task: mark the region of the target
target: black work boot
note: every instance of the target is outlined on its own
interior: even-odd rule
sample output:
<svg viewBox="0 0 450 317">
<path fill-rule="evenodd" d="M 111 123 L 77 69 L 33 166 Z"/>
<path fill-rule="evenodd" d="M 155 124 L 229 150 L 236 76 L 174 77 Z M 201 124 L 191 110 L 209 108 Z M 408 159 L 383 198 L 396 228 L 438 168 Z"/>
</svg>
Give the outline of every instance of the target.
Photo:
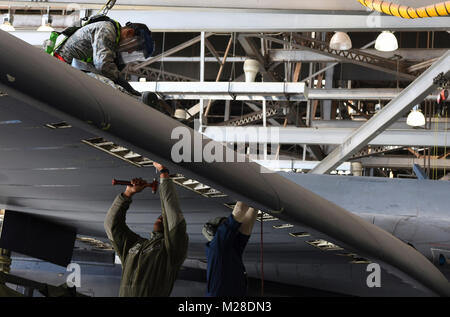
<svg viewBox="0 0 450 317">
<path fill-rule="evenodd" d="M 141 102 L 142 102 L 147 105 L 158 110 L 159 110 L 158 103 L 158 97 L 156 94 L 152 92 L 146 91 L 147 92 L 143 92 L 140 98 Z"/>
</svg>

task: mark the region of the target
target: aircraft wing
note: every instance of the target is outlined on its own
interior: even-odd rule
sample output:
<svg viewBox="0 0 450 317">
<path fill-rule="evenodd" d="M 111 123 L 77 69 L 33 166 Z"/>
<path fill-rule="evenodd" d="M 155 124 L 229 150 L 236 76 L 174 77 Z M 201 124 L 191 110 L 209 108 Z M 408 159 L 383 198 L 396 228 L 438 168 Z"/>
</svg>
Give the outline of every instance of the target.
<svg viewBox="0 0 450 317">
<path fill-rule="evenodd" d="M 333 242 L 372 260 L 388 268 L 417 286 L 421 286 L 434 294 L 446 296 L 450 295 L 450 288 L 447 279 L 423 255 L 385 231 L 369 223 L 327 200 L 277 174 L 269 173 L 261 173 L 260 165 L 250 162 L 238 162 L 239 154 L 233 153 L 234 162 L 224 162 L 231 157 L 225 157 L 227 152 L 222 145 L 201 137 L 199 133 L 188 128 L 178 122 L 115 90 L 58 61 L 44 52 L 25 43 L 0 30 L 0 91 L 7 93 L 12 98 L 65 122 L 89 134 L 87 138 L 93 142 L 92 136 L 116 143 L 134 152 L 168 166 L 170 170 L 182 174 L 187 179 L 195 179 L 214 188 L 234 200 L 242 200 L 255 207 L 273 214 L 280 218 L 293 224 L 309 228 L 313 232 L 326 235 Z M 191 154 L 192 162 L 173 163 L 171 152 L 178 139 L 172 139 L 172 133 L 177 127 L 189 132 L 190 140 L 200 140 L 200 149 L 212 145 L 217 148 L 223 147 L 223 162 L 195 162 L 195 150 Z M 72 220 L 76 221 L 76 200 L 73 200 Z M 31 201 L 28 206 L 21 207 L 24 212 L 28 208 L 36 210 Z M 86 185 L 85 191 L 92 193 L 95 189 Z M 20 207 L 12 202 L 5 202 L 5 205 Z M 83 200 L 82 190 L 80 190 L 78 199 Z M 62 188 L 66 185 L 70 186 L 70 180 L 66 180 Z M 39 186 L 31 190 L 39 191 Z M 113 167 L 110 174 L 114 175 Z"/>
</svg>

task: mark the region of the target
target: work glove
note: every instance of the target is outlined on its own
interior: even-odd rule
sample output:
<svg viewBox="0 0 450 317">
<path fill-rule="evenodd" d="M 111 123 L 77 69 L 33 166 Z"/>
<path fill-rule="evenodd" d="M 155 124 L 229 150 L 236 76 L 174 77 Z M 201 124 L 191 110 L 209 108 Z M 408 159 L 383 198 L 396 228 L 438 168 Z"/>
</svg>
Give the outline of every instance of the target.
<svg viewBox="0 0 450 317">
<path fill-rule="evenodd" d="M 119 77 L 115 82 L 117 84 L 121 86 L 128 92 L 133 95 L 140 97 L 141 95 L 141 93 L 137 91 L 129 84 L 127 80 L 126 81 L 123 77 Z"/>
</svg>

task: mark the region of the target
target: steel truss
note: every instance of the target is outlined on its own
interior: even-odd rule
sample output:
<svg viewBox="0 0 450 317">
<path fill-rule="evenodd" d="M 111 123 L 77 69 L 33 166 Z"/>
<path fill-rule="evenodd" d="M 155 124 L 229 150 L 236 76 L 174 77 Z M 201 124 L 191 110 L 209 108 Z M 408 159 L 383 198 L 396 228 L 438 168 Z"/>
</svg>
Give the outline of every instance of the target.
<svg viewBox="0 0 450 317">
<path fill-rule="evenodd" d="M 345 51 L 337 50 L 330 48 L 329 43 L 294 33 L 293 36 L 297 43 L 289 42 L 269 36 L 257 34 L 250 34 L 245 36 L 250 36 L 262 38 L 276 43 L 283 44 L 289 43 L 292 47 L 311 51 L 335 58 L 341 62 L 356 64 L 365 67 L 399 76 L 399 78 L 412 81 L 416 79 L 416 76 L 407 73 L 407 69 L 410 65 L 404 63 L 404 62 L 388 59 L 356 49 L 352 49 Z"/>
</svg>

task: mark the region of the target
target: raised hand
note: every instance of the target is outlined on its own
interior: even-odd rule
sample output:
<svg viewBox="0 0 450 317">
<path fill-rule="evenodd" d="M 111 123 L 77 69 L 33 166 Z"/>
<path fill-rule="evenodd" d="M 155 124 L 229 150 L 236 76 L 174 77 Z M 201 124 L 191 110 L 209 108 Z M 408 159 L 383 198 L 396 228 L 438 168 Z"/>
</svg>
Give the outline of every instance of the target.
<svg viewBox="0 0 450 317">
<path fill-rule="evenodd" d="M 161 171 L 164 167 L 164 166 L 156 162 L 153 162 L 154 167 L 159 171 Z"/>
<path fill-rule="evenodd" d="M 127 186 L 126 191 L 125 189 L 124 195 L 131 198 L 134 194 L 142 191 L 146 186 L 147 182 L 141 178 L 135 178 L 131 180 L 131 182 L 132 186 Z"/>
</svg>

